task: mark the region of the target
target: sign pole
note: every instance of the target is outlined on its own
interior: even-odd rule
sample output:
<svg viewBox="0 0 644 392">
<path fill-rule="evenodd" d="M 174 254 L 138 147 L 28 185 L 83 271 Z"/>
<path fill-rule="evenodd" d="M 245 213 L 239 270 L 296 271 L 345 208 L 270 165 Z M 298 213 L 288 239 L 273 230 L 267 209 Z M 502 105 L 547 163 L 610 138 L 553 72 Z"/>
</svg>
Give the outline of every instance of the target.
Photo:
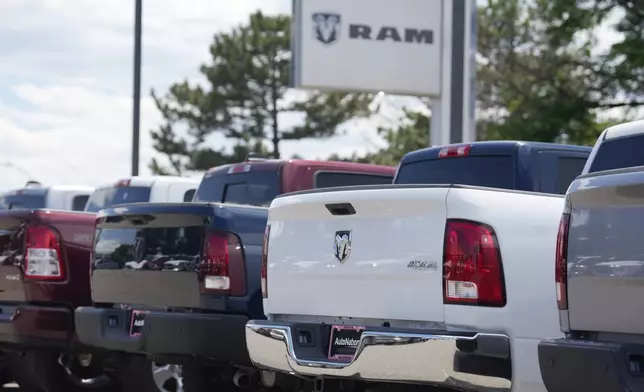
<svg viewBox="0 0 644 392">
<path fill-rule="evenodd" d="M 135 0 L 135 7 L 134 61 L 133 80 L 133 98 L 132 153 L 131 172 L 133 176 L 138 176 L 139 172 L 140 116 L 141 77 L 141 47 L 142 25 L 142 0 Z"/>
</svg>

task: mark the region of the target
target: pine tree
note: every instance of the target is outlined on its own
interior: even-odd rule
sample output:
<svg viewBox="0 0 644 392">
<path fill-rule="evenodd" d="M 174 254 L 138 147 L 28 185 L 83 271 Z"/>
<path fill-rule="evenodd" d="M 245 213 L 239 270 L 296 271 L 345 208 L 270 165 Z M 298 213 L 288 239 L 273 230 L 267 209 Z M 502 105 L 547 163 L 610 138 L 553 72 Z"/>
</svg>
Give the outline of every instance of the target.
<svg viewBox="0 0 644 392">
<path fill-rule="evenodd" d="M 352 118 L 369 114 L 368 105 L 372 98 L 369 94 L 350 94 L 295 91 L 289 87 L 290 54 L 290 18 L 286 16 L 265 16 L 260 11 L 250 16 L 249 22 L 230 31 L 216 34 L 209 50 L 213 60 L 199 69 L 208 81 L 207 86 L 193 86 L 186 81 L 173 85 L 165 96 L 160 97 L 153 93 L 156 104 L 165 119 L 164 124 L 152 132 L 154 148 L 168 158 L 169 167 L 153 160 L 150 166 L 155 173 L 180 173 L 185 170 L 202 170 L 225 163 L 243 160 L 249 152 L 281 157 L 280 145 L 282 140 L 299 140 L 307 138 L 327 138 L 335 135 L 337 127 Z M 236 143 L 232 153 L 221 146 L 213 147 L 212 136 L 217 134 Z M 298 118 L 304 118 L 299 124 Z"/>
</svg>

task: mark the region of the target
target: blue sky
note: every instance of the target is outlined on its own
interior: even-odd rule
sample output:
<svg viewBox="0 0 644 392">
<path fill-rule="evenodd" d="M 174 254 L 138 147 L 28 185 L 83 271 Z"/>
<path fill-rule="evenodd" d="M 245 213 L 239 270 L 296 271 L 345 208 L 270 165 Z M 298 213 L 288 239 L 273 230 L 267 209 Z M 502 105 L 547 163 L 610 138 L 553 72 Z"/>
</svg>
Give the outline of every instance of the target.
<svg viewBox="0 0 644 392">
<path fill-rule="evenodd" d="M 22 186 L 28 178 L 20 171 L 6 166 L 7 162 L 17 165 L 45 184 L 83 184 L 94 185 L 109 183 L 130 173 L 133 24 L 133 0 L 0 0 L 0 171 L 0 190 Z M 148 131 L 160 123 L 160 117 L 147 93 L 153 88 L 163 93 L 171 83 L 185 79 L 199 81 L 199 64 L 208 60 L 208 47 L 215 32 L 228 29 L 246 20 L 250 12 L 260 9 L 269 14 L 290 13 L 291 0 L 243 0 L 231 1 L 191 0 L 186 3 L 173 0 L 144 1 L 141 127 L 141 174 L 148 174 L 147 164 L 154 155 Z M 346 135 L 322 142 L 311 141 L 283 143 L 282 148 L 285 155 L 298 154 L 310 158 L 323 157 L 335 152 L 350 155 L 353 150 L 363 151 L 374 146 L 366 141 L 375 138 L 375 127 L 361 126 L 350 129 Z M 223 143 L 221 139 L 214 138 L 213 144 Z"/>
</svg>

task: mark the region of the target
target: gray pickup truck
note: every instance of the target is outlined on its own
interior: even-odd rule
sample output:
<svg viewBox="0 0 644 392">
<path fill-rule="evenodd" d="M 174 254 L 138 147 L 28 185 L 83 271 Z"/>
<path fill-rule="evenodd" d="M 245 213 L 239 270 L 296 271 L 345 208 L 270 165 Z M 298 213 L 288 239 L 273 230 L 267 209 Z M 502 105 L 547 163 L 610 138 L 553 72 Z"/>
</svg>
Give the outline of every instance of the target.
<svg viewBox="0 0 644 392">
<path fill-rule="evenodd" d="M 566 338 L 543 340 L 539 346 L 539 360 L 542 377 L 548 392 L 578 391 L 593 392 L 644 391 L 644 120 L 614 126 L 604 131 L 597 141 L 581 175 L 569 187 L 557 239 L 555 277 L 561 328 Z"/>
</svg>

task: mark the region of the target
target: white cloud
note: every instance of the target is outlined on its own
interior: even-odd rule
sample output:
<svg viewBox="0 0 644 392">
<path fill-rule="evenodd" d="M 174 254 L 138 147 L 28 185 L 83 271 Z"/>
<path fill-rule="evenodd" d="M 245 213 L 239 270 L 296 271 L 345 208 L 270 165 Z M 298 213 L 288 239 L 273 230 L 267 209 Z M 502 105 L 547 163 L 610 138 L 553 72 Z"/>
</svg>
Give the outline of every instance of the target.
<svg viewBox="0 0 644 392">
<path fill-rule="evenodd" d="M 25 170 L 45 184 L 98 184 L 129 176 L 131 159 L 132 69 L 134 1 L 128 0 L 1 0 L 0 5 L 0 162 L 0 189 L 19 187 L 26 182 Z M 163 93 L 170 84 L 184 79 L 199 80 L 198 66 L 209 59 L 208 49 L 214 33 L 244 22 L 250 13 L 258 9 L 269 14 L 290 12 L 291 0 L 239 0 L 235 2 L 155 0 L 144 2 L 140 169 L 142 174 L 148 174 L 147 164 L 154 155 L 148 131 L 160 122 L 160 117 L 148 95 L 152 87 Z M 377 139 L 374 124 L 360 122 L 346 135 L 324 141 L 284 142 L 283 149 L 285 155 L 298 154 L 309 158 L 325 157 L 334 152 L 349 155 L 356 150 L 364 151 L 373 147 L 370 140 Z M 213 137 L 213 144 L 225 143 L 221 138 Z M 20 169 L 6 167 L 8 161 Z"/>
</svg>

